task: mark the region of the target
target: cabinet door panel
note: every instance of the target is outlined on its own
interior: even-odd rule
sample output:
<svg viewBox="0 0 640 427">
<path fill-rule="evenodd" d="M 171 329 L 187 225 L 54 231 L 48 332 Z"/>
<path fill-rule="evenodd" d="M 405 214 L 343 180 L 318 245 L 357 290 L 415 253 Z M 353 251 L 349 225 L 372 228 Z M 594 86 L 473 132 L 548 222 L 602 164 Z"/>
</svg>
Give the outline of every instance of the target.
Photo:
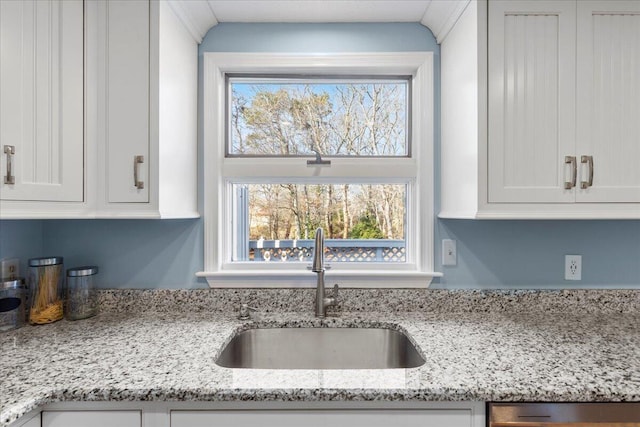
<svg viewBox="0 0 640 427">
<path fill-rule="evenodd" d="M 150 46 L 149 19 L 149 0 L 111 0 L 106 3 L 106 67 L 107 71 L 106 86 L 107 104 L 106 125 L 107 199 L 108 203 L 140 202 L 145 203 L 149 201 L 149 86 L 150 82 L 149 65 Z M 144 182 L 144 188 L 137 188 L 134 184 L 134 167 L 137 168 L 138 180 Z M 135 156 L 144 156 L 144 162 L 134 166 Z"/>
<path fill-rule="evenodd" d="M 257 426 L 268 427 L 334 427 L 338 426 L 361 427 L 384 427 L 388 426 L 407 427 L 468 427 L 472 425 L 471 410 L 355 410 L 333 411 L 329 410 L 279 411 L 171 411 L 171 427 L 253 427 Z"/>
<path fill-rule="evenodd" d="M 46 1 L 0 1 L 0 48 L 2 55 L 0 62 L 0 173 L 1 200 L 62 201 L 82 201 L 84 172 L 83 131 L 83 2 L 79 0 L 54 0 Z M 6 184 L 7 162 L 4 146 L 14 146 L 14 153 L 11 162 L 12 173 L 15 177 L 15 184 Z"/>
<path fill-rule="evenodd" d="M 575 146 L 575 3 L 568 1 L 491 1 L 489 5 L 489 91 L 488 194 L 489 202 L 573 202 L 575 198 L 574 190 L 564 190 L 564 182 L 568 179 L 569 167 L 564 164 L 564 156 L 574 156 Z"/>
<path fill-rule="evenodd" d="M 141 427 L 141 415 L 140 411 L 44 411 L 42 414 L 42 427 Z"/>
<path fill-rule="evenodd" d="M 593 186 L 578 190 L 577 202 L 640 202 L 640 1 L 578 1 L 578 122 L 577 154 L 593 156 Z M 581 181 L 588 181 L 588 164 L 581 167 Z"/>
</svg>

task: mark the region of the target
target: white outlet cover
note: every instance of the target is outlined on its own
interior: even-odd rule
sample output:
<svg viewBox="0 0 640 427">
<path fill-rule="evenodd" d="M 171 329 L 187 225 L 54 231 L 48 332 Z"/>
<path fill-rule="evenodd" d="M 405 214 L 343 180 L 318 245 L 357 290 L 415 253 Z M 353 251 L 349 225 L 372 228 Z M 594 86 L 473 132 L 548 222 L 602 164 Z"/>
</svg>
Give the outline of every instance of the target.
<svg viewBox="0 0 640 427">
<path fill-rule="evenodd" d="M 565 255 L 565 280 L 570 280 L 577 281 L 581 280 L 582 260 L 580 255 Z"/>
<path fill-rule="evenodd" d="M 448 239 L 442 239 L 442 266 L 457 266 L 457 257 L 456 240 Z"/>
</svg>

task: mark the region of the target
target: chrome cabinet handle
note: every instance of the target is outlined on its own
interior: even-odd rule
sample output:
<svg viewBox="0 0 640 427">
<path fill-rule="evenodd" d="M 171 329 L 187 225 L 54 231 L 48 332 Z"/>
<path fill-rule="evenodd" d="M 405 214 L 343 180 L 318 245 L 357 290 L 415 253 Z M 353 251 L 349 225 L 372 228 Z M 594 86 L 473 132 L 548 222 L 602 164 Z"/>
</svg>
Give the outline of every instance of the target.
<svg viewBox="0 0 640 427">
<path fill-rule="evenodd" d="M 4 145 L 4 152 L 7 156 L 6 163 L 6 175 L 4 178 L 4 184 L 15 184 L 15 177 L 12 171 L 12 156 L 15 155 L 15 146 L 8 145 Z"/>
<path fill-rule="evenodd" d="M 576 157 L 574 156 L 565 156 L 564 164 L 570 164 L 571 166 L 571 181 L 565 181 L 564 185 L 564 189 L 570 189 L 576 186 L 577 178 L 577 166 Z"/>
<path fill-rule="evenodd" d="M 134 155 L 133 171 L 134 177 L 134 186 L 138 189 L 144 189 L 144 182 L 139 180 L 138 177 L 138 169 L 139 169 L 138 165 L 144 163 L 144 156 L 140 155 L 136 155 L 135 157 Z"/>
<path fill-rule="evenodd" d="M 586 163 L 588 166 L 588 180 L 586 181 L 581 180 L 581 189 L 587 189 L 587 188 L 592 186 L 593 184 L 594 166 L 593 160 L 593 156 L 588 156 L 585 155 L 581 156 L 581 163 L 584 164 Z"/>
</svg>

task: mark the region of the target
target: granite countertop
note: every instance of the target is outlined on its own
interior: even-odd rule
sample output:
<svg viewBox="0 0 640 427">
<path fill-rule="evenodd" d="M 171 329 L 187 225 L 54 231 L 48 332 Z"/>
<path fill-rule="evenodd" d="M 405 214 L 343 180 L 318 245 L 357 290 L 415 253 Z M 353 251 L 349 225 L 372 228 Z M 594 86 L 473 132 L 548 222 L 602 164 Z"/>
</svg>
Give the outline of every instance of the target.
<svg viewBox="0 0 640 427">
<path fill-rule="evenodd" d="M 139 313 L 132 311 L 103 313 L 94 318 L 75 322 L 61 321 L 50 325 L 27 327 L 0 335 L 0 426 L 5 426 L 27 412 L 45 404 L 63 401 L 94 401 L 167 400 L 212 401 L 250 400 L 267 401 L 367 400 L 568 401 L 640 401 L 640 315 L 636 312 L 599 311 L 522 313 L 513 311 L 457 312 L 442 310 L 438 312 L 347 312 L 322 320 L 314 318 L 310 312 L 262 312 L 252 321 L 238 321 L 233 312 L 214 312 L 172 311 Z M 373 370 L 265 370 L 230 369 L 217 366 L 214 361 L 226 343 L 239 331 L 253 327 L 283 327 L 313 326 L 336 327 L 380 326 L 404 331 L 414 342 L 427 362 L 422 367 L 409 369 Z"/>
</svg>

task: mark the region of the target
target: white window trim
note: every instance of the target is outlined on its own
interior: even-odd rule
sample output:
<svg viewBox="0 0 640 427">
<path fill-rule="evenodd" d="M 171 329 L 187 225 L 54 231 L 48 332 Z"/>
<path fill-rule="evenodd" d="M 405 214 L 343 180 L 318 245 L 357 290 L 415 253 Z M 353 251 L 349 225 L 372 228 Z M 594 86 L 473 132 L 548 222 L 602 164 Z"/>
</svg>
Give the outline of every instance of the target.
<svg viewBox="0 0 640 427">
<path fill-rule="evenodd" d="M 411 240 L 409 263 L 397 264 L 371 263 L 336 265 L 325 273 L 327 283 L 337 282 L 343 287 L 386 288 L 428 287 L 433 277 L 441 277 L 441 273 L 434 272 L 434 175 L 433 171 L 434 105 L 433 52 L 408 52 L 402 53 L 298 54 L 263 53 L 204 53 L 204 135 L 204 271 L 195 274 L 199 277 L 206 277 L 210 287 L 315 287 L 315 276 L 298 263 L 278 263 L 277 268 L 251 263 L 225 262 L 223 254 L 230 252 L 230 238 L 225 225 L 229 212 L 222 201 L 227 197 L 228 177 L 255 177 L 255 168 L 243 168 L 241 159 L 225 158 L 225 73 L 331 74 L 412 75 L 412 158 L 379 159 L 381 176 L 405 182 L 410 175 L 420 185 L 409 185 L 409 191 L 415 192 L 410 200 L 416 205 L 407 207 L 408 224 L 407 235 L 419 236 Z M 332 166 L 319 171 L 324 181 L 340 180 L 341 172 L 348 169 L 352 175 L 356 162 L 352 159 L 332 159 Z M 259 176 L 276 176 L 278 171 L 262 168 Z M 301 171 L 309 172 L 300 159 L 286 159 L 294 164 L 300 164 Z"/>
</svg>

